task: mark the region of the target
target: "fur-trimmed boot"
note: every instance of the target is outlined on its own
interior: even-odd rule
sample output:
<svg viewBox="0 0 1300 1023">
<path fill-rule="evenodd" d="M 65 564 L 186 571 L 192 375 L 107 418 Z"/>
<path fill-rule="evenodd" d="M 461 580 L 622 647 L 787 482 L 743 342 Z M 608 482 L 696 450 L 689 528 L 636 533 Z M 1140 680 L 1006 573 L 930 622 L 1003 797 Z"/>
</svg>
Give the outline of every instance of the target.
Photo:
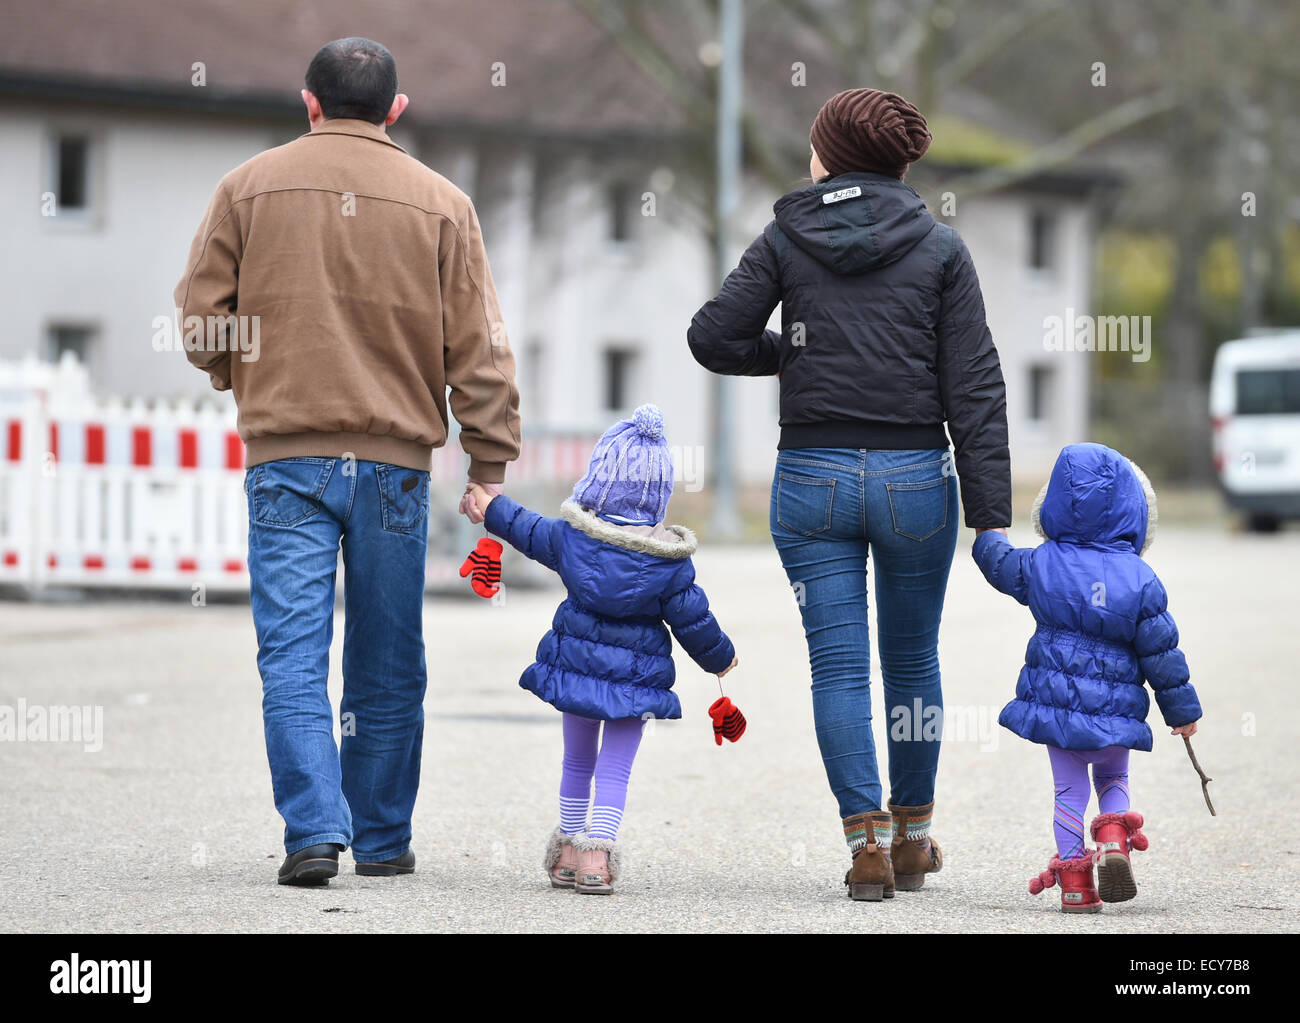
<svg viewBox="0 0 1300 1023">
<path fill-rule="evenodd" d="M 851 843 L 865 837 L 865 843 L 852 852 L 852 865 L 844 877 L 850 898 L 856 901 L 879 901 L 895 897 L 895 879 L 889 851 L 893 824 L 893 817 L 887 811 L 873 811 L 843 819 L 845 833 Z"/>
<path fill-rule="evenodd" d="M 938 872 L 943 866 L 943 853 L 937 842 L 930 837 L 930 826 L 934 805 L 933 801 L 924 806 L 908 807 L 888 803 L 893 820 L 894 835 L 891 850 L 895 885 L 898 891 L 914 891 L 923 888 L 926 874 Z"/>
<path fill-rule="evenodd" d="M 578 857 L 572 843 L 573 836 L 567 834 L 557 827 L 550 836 L 545 853 L 544 866 L 553 888 L 562 889 L 573 889 L 576 884 Z"/>
<path fill-rule="evenodd" d="M 582 894 L 610 895 L 621 874 L 621 852 L 619 844 L 615 841 L 592 838 L 585 834 L 572 836 L 572 845 L 577 857 L 575 892 Z"/>
<path fill-rule="evenodd" d="M 1061 911 L 1065 913 L 1096 913 L 1101 911 L 1102 904 L 1094 884 L 1093 875 L 1094 852 L 1088 849 L 1083 856 L 1076 859 L 1062 860 L 1056 856 L 1052 857 L 1047 869 L 1029 882 L 1029 894 L 1036 895 L 1060 882 L 1061 891 Z"/>
<path fill-rule="evenodd" d="M 1133 899 L 1138 894 L 1129 853 L 1133 850 L 1147 850 L 1149 842 L 1140 829 L 1144 822 L 1143 816 L 1133 810 L 1122 813 L 1107 813 L 1096 816 L 1090 826 L 1091 835 L 1096 845 L 1097 878 L 1100 897 L 1103 902 L 1121 902 Z"/>
</svg>

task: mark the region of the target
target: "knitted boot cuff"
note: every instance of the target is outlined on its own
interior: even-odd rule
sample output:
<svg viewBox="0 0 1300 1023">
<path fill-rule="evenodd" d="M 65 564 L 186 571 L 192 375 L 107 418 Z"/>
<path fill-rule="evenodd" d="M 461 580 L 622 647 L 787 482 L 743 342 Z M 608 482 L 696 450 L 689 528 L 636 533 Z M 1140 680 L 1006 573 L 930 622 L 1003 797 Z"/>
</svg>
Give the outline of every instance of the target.
<svg viewBox="0 0 1300 1023">
<path fill-rule="evenodd" d="M 574 849 L 578 851 L 591 851 L 598 850 L 608 852 L 611 882 L 618 880 L 622 873 L 622 850 L 620 845 L 617 841 L 601 839 L 595 839 L 584 833 L 572 836 L 571 841 Z"/>
<path fill-rule="evenodd" d="M 1095 841 L 1097 830 L 1101 827 L 1114 824 L 1123 825 L 1130 837 L 1144 825 L 1144 817 L 1135 811 L 1130 810 L 1122 813 L 1107 813 L 1097 815 L 1090 824 L 1090 835 Z"/>
</svg>

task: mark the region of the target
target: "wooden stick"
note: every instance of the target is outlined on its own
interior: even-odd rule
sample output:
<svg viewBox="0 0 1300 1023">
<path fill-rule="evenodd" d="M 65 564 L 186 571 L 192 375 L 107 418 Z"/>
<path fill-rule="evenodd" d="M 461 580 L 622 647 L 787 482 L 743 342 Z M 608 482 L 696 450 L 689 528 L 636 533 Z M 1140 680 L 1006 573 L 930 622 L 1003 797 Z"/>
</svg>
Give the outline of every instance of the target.
<svg viewBox="0 0 1300 1023">
<path fill-rule="evenodd" d="M 1217 816 L 1208 791 L 1208 784 L 1212 779 L 1206 775 L 1200 765 L 1192 748 L 1189 737 L 1185 735 L 1183 737 L 1186 749 L 1191 761 L 1201 780 L 1203 793 L 1207 806 L 1212 816 Z"/>
</svg>

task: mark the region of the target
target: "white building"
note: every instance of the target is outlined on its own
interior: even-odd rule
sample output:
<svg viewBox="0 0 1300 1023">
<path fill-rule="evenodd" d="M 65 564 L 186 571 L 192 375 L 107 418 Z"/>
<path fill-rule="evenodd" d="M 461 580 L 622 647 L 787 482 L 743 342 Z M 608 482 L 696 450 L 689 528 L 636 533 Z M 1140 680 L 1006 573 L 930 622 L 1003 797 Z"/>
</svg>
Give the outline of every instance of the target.
<svg viewBox="0 0 1300 1023">
<path fill-rule="evenodd" d="M 10 318 L 0 337 L 0 360 L 73 350 L 86 362 L 98 391 L 126 396 L 216 395 L 180 353 L 153 350 L 154 320 L 171 314 L 171 292 L 184 267 L 190 241 L 219 178 L 237 164 L 306 130 L 305 114 L 295 115 L 297 68 L 257 79 L 251 70 L 226 93 L 188 88 L 188 56 L 172 81 L 153 69 L 68 66 L 72 58 L 52 39 L 50 52 L 0 50 L 0 221 L 6 226 L 0 299 Z M 643 400 L 664 407 L 673 445 L 709 451 L 711 379 L 690 357 L 684 334 L 694 312 L 711 293 L 709 249 L 673 184 L 674 156 L 659 127 L 628 124 L 611 143 L 608 129 L 584 136 L 546 122 L 525 131 L 479 101 L 450 112 L 444 104 L 418 117 L 424 98 L 410 84 L 396 47 L 404 91 L 414 92 L 411 113 L 391 131 L 395 141 L 468 192 L 477 204 L 518 367 L 526 429 L 598 431 Z M 1088 306 L 1092 231 L 1087 190 L 1057 181 L 963 200 L 951 223 L 962 232 L 975 259 L 1008 385 L 1013 461 L 1017 473 L 1038 479 L 1063 444 L 1086 437 L 1088 355 L 1066 357 L 1043 348 L 1043 318 Z M 770 481 L 777 433 L 775 379 L 736 380 L 738 476 L 748 486 Z M 751 183 L 740 246 L 761 229 L 776 196 Z M 326 26 L 310 38 L 331 39 Z M 517 87 L 511 102 L 528 103 Z"/>
</svg>

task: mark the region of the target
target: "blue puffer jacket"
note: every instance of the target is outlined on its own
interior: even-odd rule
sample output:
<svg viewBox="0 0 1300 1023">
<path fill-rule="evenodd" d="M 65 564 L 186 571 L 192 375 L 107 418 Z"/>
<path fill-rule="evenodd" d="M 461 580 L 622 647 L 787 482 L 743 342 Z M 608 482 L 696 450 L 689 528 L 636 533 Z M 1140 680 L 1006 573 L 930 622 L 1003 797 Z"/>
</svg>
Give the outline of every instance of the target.
<svg viewBox="0 0 1300 1023">
<path fill-rule="evenodd" d="M 1142 471 L 1116 451 L 1098 444 L 1075 444 L 1063 449 L 1033 511 L 1035 527 L 1047 541 L 1036 548 L 1014 548 L 1001 533 L 982 533 L 974 544 L 974 557 L 990 584 L 1030 607 L 1037 623 L 1016 688 L 1016 698 L 1001 711 L 1000 724 L 1029 740 L 1071 750 L 1093 750 L 1116 745 L 1149 752 L 1153 735 L 1145 720 L 1150 702 L 1142 681 L 1149 681 L 1166 724 L 1173 728 L 1199 720 L 1201 711 L 1161 582 L 1139 554 L 1147 549 L 1155 522 L 1155 495 Z"/>
<path fill-rule="evenodd" d="M 562 505 L 562 519 L 543 517 L 500 495 L 488 505 L 485 527 L 527 556 L 558 572 L 568 591 L 537 651 L 537 660 L 524 671 L 519 684 L 561 710 L 586 717 L 607 720 L 636 717 L 681 718 L 680 701 L 671 690 L 676 676 L 668 627 L 694 661 L 706 672 L 719 673 L 731 663 L 735 648 L 711 614 L 705 593 L 695 582 L 691 556 L 697 548 L 694 533 L 681 526 L 661 527 L 654 532 L 629 530 L 600 519 L 571 500 Z"/>
</svg>

